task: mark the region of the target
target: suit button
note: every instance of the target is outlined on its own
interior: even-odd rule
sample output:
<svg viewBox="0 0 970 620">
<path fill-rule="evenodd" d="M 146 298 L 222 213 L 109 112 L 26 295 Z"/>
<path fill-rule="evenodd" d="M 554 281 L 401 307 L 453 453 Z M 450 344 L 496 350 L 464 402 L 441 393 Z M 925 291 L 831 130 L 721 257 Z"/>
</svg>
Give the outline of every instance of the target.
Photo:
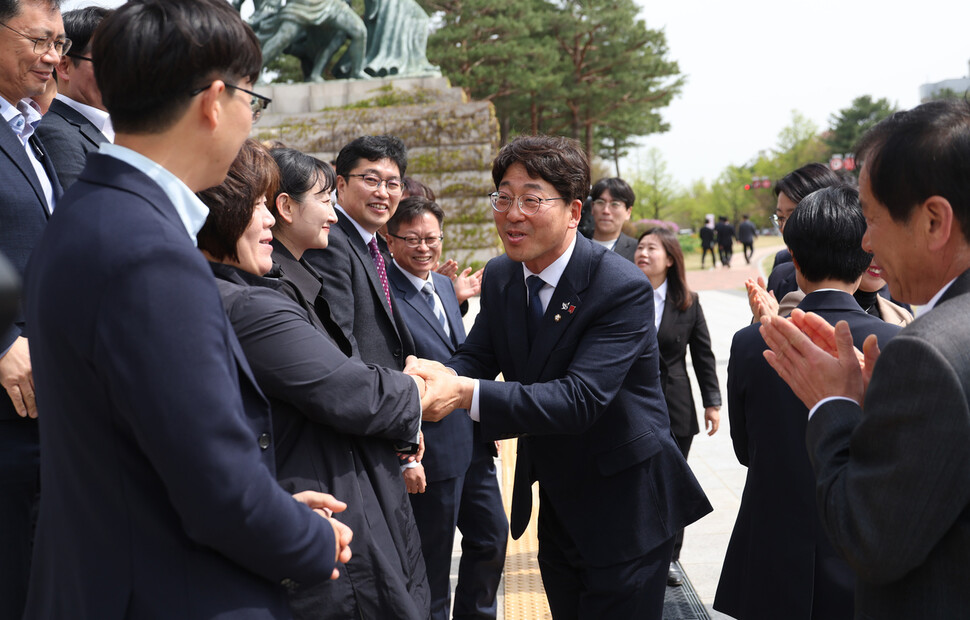
<svg viewBox="0 0 970 620">
<path fill-rule="evenodd" d="M 401 349 L 397 349 L 393 351 L 393 355 L 395 358 L 399 358 L 403 356 L 402 355 L 403 351 Z"/>
<path fill-rule="evenodd" d="M 259 436 L 258 440 L 258 444 L 261 449 L 265 451 L 269 447 L 271 442 L 270 437 L 268 433 L 264 433 Z"/>
</svg>

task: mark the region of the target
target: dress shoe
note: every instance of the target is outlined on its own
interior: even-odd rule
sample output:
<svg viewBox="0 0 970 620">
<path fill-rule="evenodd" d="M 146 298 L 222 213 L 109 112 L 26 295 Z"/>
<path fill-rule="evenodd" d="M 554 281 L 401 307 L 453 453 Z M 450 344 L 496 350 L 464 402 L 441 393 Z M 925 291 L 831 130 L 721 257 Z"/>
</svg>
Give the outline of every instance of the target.
<svg viewBox="0 0 970 620">
<path fill-rule="evenodd" d="M 677 564 L 671 564 L 668 570 L 667 585 L 674 587 L 683 585 L 684 576 Z"/>
</svg>

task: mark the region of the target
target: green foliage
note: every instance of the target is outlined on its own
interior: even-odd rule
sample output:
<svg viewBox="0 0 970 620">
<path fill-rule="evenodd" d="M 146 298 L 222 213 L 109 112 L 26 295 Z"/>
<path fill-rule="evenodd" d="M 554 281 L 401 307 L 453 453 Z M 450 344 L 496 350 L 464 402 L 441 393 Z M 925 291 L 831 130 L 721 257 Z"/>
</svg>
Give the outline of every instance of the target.
<svg viewBox="0 0 970 620">
<path fill-rule="evenodd" d="M 633 0 L 567 0 L 559 3 L 543 0 L 425 0 L 424 6 L 440 18 L 441 27 L 429 37 L 428 56 L 454 84 L 468 89 L 473 98 L 490 100 L 495 104 L 503 143 L 516 133 L 540 133 L 570 135 L 583 142 L 588 154 L 601 154 L 616 162 L 633 144 L 632 137 L 667 130 L 659 113 L 681 89 L 683 82 L 676 62 L 667 59 L 668 51 L 664 31 L 648 29 L 638 15 L 639 9 Z"/>
<path fill-rule="evenodd" d="M 877 123 L 897 111 L 897 107 L 884 98 L 879 99 L 874 101 L 870 95 L 864 95 L 854 99 L 849 107 L 840 110 L 829 117 L 829 130 L 823 139 L 825 143 L 833 153 L 845 153 L 854 151 L 855 146 L 862 135 Z"/>
<path fill-rule="evenodd" d="M 355 102 L 342 107 L 342 109 L 355 109 L 374 108 L 435 103 L 438 99 L 439 91 L 419 88 L 404 90 L 396 89 L 389 83 L 377 89 L 378 95 L 371 98 Z"/>
<path fill-rule="evenodd" d="M 289 84 L 303 82 L 304 80 L 300 60 L 294 56 L 286 54 L 280 54 L 278 57 L 264 67 L 263 72 L 264 79 L 272 75 L 271 79 L 267 79 L 267 83 L 272 83 Z"/>
<path fill-rule="evenodd" d="M 672 177 L 667 171 L 667 165 L 659 149 L 653 147 L 647 152 L 646 163 L 628 180 L 637 198 L 633 208 L 633 218 L 651 218 L 658 221 L 670 211 L 671 203 L 677 193 L 677 187 Z"/>
<path fill-rule="evenodd" d="M 945 88 L 934 92 L 932 95 L 927 101 L 958 99 L 965 99 L 970 97 L 970 90 L 961 92 L 949 88 Z"/>
</svg>

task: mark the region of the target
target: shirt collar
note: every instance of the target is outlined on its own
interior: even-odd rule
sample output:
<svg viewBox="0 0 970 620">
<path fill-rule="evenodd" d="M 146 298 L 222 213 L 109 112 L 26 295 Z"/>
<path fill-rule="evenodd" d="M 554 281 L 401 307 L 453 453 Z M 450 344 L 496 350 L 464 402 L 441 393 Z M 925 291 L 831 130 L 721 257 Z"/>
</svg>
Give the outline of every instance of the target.
<svg viewBox="0 0 970 620">
<path fill-rule="evenodd" d="M 92 106 L 76 101 L 65 95 L 58 93 L 55 98 L 79 113 L 92 123 L 109 139 L 113 139 L 114 133 L 110 122 L 110 118 L 108 112 Z"/>
<path fill-rule="evenodd" d="M 0 113 L 11 129 L 23 141 L 27 141 L 42 117 L 39 106 L 30 98 L 21 99 L 14 106 L 4 98 L 0 96 Z"/>
<path fill-rule="evenodd" d="M 429 282 L 432 284 L 432 288 L 435 288 L 432 280 L 431 273 L 428 274 L 427 279 L 423 280 L 404 269 L 396 260 L 392 259 L 394 263 L 401 272 L 408 280 L 419 292 L 423 291 L 424 285 Z"/>
<path fill-rule="evenodd" d="M 538 275 L 547 286 L 557 287 L 558 283 L 562 276 L 575 248 L 576 242 L 575 234 L 570 244 L 560 257 L 538 274 L 531 272 L 522 262 L 523 274 L 524 280 L 533 275 Z"/>
<path fill-rule="evenodd" d="M 925 314 L 934 308 L 944 294 L 954 282 L 956 278 L 951 280 L 936 293 L 925 305 L 917 307 L 915 310 L 915 315 L 919 317 Z"/>
<path fill-rule="evenodd" d="M 145 174 L 155 182 L 161 188 L 173 205 L 193 243 L 197 243 L 196 236 L 205 222 L 210 209 L 177 177 L 158 163 L 133 150 L 107 142 L 100 145 L 100 153 L 115 158 L 128 164 Z"/>
<path fill-rule="evenodd" d="M 662 301 L 665 300 L 668 287 L 668 281 L 666 278 L 661 285 L 654 289 L 654 297 Z"/>
<path fill-rule="evenodd" d="M 375 235 L 366 230 L 359 225 L 354 218 L 350 217 L 340 205 L 336 204 L 334 206 L 337 211 L 351 223 L 358 232 L 366 245 L 369 245 L 371 240 Z"/>
</svg>

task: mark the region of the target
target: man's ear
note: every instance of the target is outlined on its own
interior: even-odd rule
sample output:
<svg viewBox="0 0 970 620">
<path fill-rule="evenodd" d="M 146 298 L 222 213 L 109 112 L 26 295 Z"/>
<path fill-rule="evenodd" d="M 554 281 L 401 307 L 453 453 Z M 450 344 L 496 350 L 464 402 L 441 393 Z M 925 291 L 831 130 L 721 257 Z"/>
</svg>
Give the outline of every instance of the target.
<svg viewBox="0 0 970 620">
<path fill-rule="evenodd" d="M 575 199 L 567 206 L 570 210 L 570 219 L 568 224 L 568 228 L 577 228 L 581 219 L 583 202 L 583 200 Z"/>
<path fill-rule="evenodd" d="M 226 89 L 225 83 L 220 80 L 214 80 L 211 85 L 197 96 L 199 103 L 201 115 L 207 125 L 213 130 L 218 124 L 222 114 L 222 108 L 221 95 Z"/>
<path fill-rule="evenodd" d="M 917 207 L 918 211 L 920 226 L 928 239 L 928 249 L 935 252 L 940 250 L 948 244 L 955 224 L 959 229 L 959 225 L 955 220 L 952 206 L 947 199 L 940 196 L 931 196 Z"/>
<path fill-rule="evenodd" d="M 61 55 L 59 62 L 55 67 L 56 75 L 56 79 L 70 82 L 71 74 L 74 68 L 73 61 L 68 55 Z"/>
</svg>

